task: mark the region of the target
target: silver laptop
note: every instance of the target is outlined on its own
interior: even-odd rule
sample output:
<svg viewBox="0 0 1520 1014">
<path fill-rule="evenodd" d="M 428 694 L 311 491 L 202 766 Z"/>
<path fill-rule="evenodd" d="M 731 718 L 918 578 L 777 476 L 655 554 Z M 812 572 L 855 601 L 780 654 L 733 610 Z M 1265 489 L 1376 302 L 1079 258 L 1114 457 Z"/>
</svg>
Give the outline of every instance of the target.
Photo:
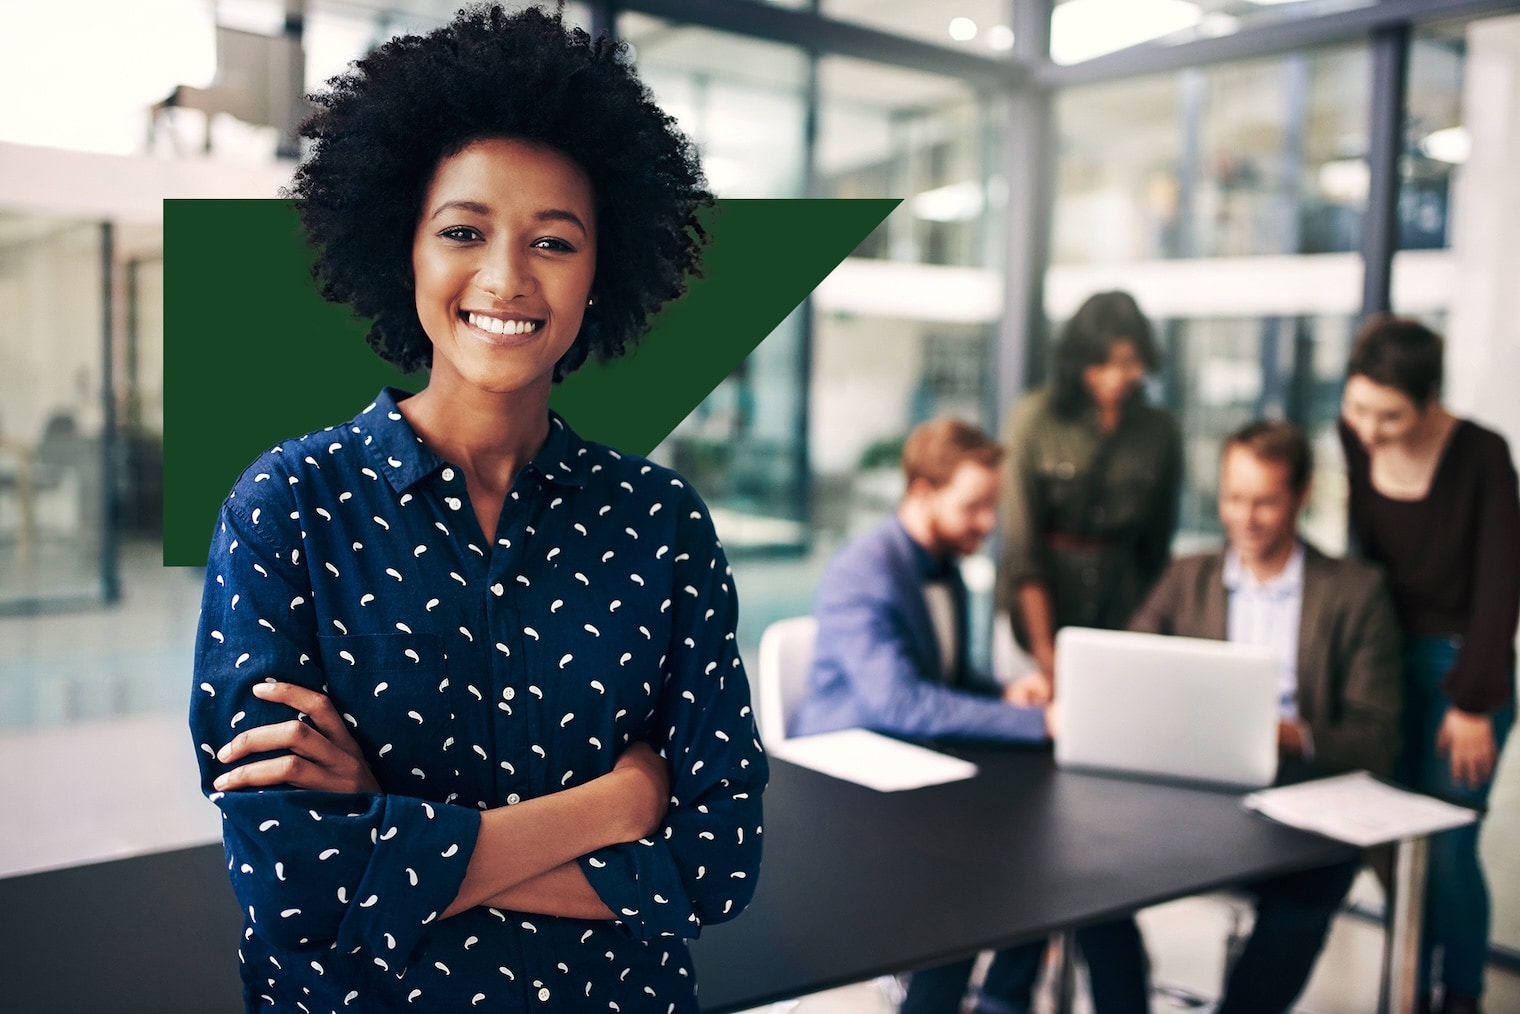
<svg viewBox="0 0 1520 1014">
<path fill-rule="evenodd" d="M 1255 788 L 1271 784 L 1277 770 L 1278 668 L 1274 650 L 1213 640 L 1068 627 L 1061 630 L 1056 639 L 1057 734 L 1054 756 L 1059 767 Z"/>
</svg>

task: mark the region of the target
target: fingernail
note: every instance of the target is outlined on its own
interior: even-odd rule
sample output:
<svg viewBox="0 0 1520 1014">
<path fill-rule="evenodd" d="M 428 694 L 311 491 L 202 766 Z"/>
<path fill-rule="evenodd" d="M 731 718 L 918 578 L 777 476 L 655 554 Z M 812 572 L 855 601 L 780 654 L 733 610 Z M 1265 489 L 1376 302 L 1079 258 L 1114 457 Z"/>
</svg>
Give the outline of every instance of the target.
<svg viewBox="0 0 1520 1014">
<path fill-rule="evenodd" d="M 257 695 L 261 696 L 273 690 L 274 684 L 265 682 L 261 682 L 253 685 L 252 692 Z"/>
<path fill-rule="evenodd" d="M 217 753 L 217 759 L 220 761 L 225 763 L 228 759 L 230 752 L 230 743 L 222 748 Z"/>
<path fill-rule="evenodd" d="M 218 790 L 223 789 L 227 780 L 227 775 L 223 775 L 216 778 L 213 783 L 213 787 Z"/>
</svg>

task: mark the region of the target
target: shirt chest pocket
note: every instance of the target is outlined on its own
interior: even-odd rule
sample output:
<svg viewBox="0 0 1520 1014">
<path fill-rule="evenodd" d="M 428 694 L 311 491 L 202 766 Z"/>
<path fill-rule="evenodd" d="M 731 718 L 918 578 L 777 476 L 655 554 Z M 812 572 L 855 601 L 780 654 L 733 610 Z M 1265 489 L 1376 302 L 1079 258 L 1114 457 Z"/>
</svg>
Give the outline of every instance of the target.
<svg viewBox="0 0 1520 1014">
<path fill-rule="evenodd" d="M 319 648 L 331 698 L 345 720 L 383 788 L 419 796 L 442 798 L 456 778 L 454 756 L 462 736 L 462 688 L 454 687 L 445 658 L 443 640 L 434 634 L 400 634 L 319 636 Z"/>
</svg>

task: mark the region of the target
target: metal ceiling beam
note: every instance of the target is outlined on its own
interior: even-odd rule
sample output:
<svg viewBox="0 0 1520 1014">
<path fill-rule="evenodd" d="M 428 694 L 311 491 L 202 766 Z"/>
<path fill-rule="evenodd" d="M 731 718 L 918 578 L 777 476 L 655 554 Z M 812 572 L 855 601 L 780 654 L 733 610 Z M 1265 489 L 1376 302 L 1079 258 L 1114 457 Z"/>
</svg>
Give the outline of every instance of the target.
<svg viewBox="0 0 1520 1014">
<path fill-rule="evenodd" d="M 1003 89 L 1014 89 L 1028 80 L 1028 70 L 1013 60 L 984 57 L 850 23 L 833 20 L 812 11 L 784 8 L 747 0 L 620 0 L 618 8 L 675 22 L 784 43 L 816 52 L 892 64 L 929 73 L 958 78 L 974 85 Z"/>
<path fill-rule="evenodd" d="M 1033 74 L 1038 85 L 1053 88 L 1115 80 L 1145 74 L 1179 70 L 1183 68 L 1262 57 L 1365 40 L 1378 31 L 1402 24 L 1418 25 L 1446 21 L 1459 21 L 1520 10 L 1520 0 L 1384 0 L 1373 5 L 1335 13 L 1277 21 L 1224 36 L 1176 44 L 1147 43 L 1067 67 L 1044 63 Z"/>
</svg>

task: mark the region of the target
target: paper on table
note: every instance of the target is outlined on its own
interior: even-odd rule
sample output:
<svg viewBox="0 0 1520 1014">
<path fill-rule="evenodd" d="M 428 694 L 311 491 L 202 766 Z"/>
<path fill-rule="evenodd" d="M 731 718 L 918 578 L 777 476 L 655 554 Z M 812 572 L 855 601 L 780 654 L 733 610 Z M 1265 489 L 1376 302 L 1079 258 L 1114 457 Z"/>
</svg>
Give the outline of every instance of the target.
<svg viewBox="0 0 1520 1014">
<path fill-rule="evenodd" d="M 789 739 L 767 749 L 771 755 L 820 772 L 881 791 L 898 791 L 970 778 L 979 772 L 975 764 L 862 729 L 848 729 L 839 731 Z"/>
<path fill-rule="evenodd" d="M 1363 772 L 1355 773 L 1255 792 L 1244 797 L 1244 806 L 1274 820 L 1362 847 L 1369 847 L 1461 826 L 1476 819 L 1475 811 L 1388 785 Z"/>
</svg>

